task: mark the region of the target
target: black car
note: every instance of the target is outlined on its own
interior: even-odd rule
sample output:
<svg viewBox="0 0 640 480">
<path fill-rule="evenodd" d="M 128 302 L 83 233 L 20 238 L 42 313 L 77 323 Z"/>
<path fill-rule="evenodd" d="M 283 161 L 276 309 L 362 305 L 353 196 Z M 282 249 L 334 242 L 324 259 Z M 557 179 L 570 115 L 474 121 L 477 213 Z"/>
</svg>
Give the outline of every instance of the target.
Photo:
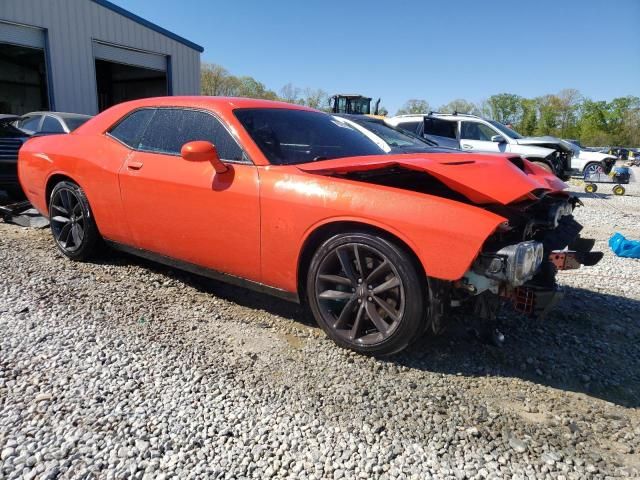
<svg viewBox="0 0 640 480">
<path fill-rule="evenodd" d="M 31 136 L 17 128 L 11 124 L 21 117 L 10 115 L 0 115 L 0 190 L 6 191 L 10 197 L 17 198 L 22 198 L 23 194 L 18 180 L 17 171 L 17 166 L 18 152 L 23 143 Z"/>
<path fill-rule="evenodd" d="M 32 136 L 69 133 L 92 117 L 88 115 L 58 112 L 31 112 L 22 116 L 10 115 L 0 115 L 0 190 L 5 190 L 13 199 L 23 199 L 24 195 L 18 180 L 17 169 L 18 152 L 23 143 Z"/>
</svg>

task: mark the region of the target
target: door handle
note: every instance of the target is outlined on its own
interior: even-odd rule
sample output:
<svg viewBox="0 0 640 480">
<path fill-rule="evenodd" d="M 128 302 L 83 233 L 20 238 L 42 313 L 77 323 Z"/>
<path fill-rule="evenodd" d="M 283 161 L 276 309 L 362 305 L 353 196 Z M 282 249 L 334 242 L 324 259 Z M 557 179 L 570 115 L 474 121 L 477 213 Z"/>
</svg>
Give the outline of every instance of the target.
<svg viewBox="0 0 640 480">
<path fill-rule="evenodd" d="M 143 164 L 142 162 L 136 161 L 130 161 L 128 162 L 127 163 L 127 167 L 132 170 L 138 170 L 142 168 Z"/>
<path fill-rule="evenodd" d="M 462 148 L 469 149 L 473 148 L 473 146 L 468 144 L 462 144 Z"/>
</svg>

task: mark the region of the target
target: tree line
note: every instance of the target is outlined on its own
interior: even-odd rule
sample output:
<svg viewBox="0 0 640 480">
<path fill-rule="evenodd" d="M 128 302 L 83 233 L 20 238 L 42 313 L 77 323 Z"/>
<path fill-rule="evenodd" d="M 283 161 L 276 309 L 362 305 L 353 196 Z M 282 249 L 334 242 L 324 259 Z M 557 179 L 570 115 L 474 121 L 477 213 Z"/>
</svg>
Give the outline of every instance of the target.
<svg viewBox="0 0 640 480">
<path fill-rule="evenodd" d="M 561 138 L 578 139 L 583 145 L 604 146 L 610 145 L 634 147 L 640 146 L 640 98 L 635 96 L 618 97 L 610 101 L 596 101 L 582 95 L 577 89 L 565 89 L 556 94 L 549 94 L 534 98 L 527 98 L 509 93 L 504 93 L 493 95 L 479 103 L 470 102 L 464 99 L 457 99 L 437 108 L 432 108 L 426 100 L 414 99 L 407 101 L 397 114 L 425 113 L 433 110 L 444 113 L 467 113 L 479 115 L 510 125 L 521 134 L 527 136 L 536 136 L 549 135 Z"/>
<path fill-rule="evenodd" d="M 612 145 L 634 147 L 640 146 L 640 98 L 636 96 L 617 97 L 610 101 L 592 100 L 574 89 L 565 89 L 556 94 L 550 94 L 534 98 L 527 98 L 511 93 L 495 94 L 478 103 L 471 102 L 464 99 L 456 99 L 435 109 L 425 99 L 412 99 L 407 101 L 396 114 L 426 113 L 430 111 L 467 113 L 479 115 L 510 125 L 521 134 L 528 136 L 550 135 L 562 138 L 578 139 L 585 145 L 599 146 Z M 245 97 L 278 100 L 304 105 L 324 111 L 329 111 L 329 93 L 321 89 L 311 88 L 300 88 L 288 83 L 277 92 L 269 89 L 262 83 L 250 76 L 235 76 L 219 65 L 208 63 L 202 66 L 201 76 L 202 94 Z M 387 114 L 386 108 L 382 107 L 379 112 Z"/>
<path fill-rule="evenodd" d="M 201 91 L 203 95 L 246 97 L 273 100 L 278 100 L 307 106 L 325 111 L 329 110 L 329 93 L 321 89 L 308 88 L 302 89 L 290 83 L 282 87 L 278 93 L 267 88 L 264 84 L 249 76 L 237 76 L 233 75 L 220 65 L 207 63 L 202 65 L 201 72 Z"/>
</svg>

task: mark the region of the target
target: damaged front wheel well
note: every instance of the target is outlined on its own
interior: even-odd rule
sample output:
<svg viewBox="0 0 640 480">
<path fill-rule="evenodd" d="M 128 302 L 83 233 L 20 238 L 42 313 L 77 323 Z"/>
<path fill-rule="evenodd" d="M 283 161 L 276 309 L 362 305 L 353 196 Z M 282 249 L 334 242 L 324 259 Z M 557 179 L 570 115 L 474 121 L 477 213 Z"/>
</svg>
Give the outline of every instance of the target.
<svg viewBox="0 0 640 480">
<path fill-rule="evenodd" d="M 406 252 L 414 262 L 419 274 L 426 279 L 426 273 L 421 262 L 415 253 L 403 240 L 383 229 L 364 223 L 345 221 L 339 221 L 323 225 L 319 227 L 309 235 L 304 244 L 301 251 L 298 262 L 298 271 L 297 280 L 299 297 L 302 302 L 305 297 L 305 291 L 306 279 L 312 257 L 321 244 L 333 236 L 342 233 L 367 233 L 374 234 L 395 244 Z"/>
</svg>

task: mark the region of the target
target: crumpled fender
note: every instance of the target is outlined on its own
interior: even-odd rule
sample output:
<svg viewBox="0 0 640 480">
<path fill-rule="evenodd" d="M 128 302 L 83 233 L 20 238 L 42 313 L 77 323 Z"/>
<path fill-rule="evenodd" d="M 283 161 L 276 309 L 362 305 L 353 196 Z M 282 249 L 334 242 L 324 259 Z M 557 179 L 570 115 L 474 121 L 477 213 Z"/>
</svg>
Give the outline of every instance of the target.
<svg viewBox="0 0 640 480">
<path fill-rule="evenodd" d="M 329 175 L 396 167 L 426 172 L 435 177 L 450 188 L 460 193 L 473 202 L 479 204 L 499 203 L 504 205 L 527 198 L 535 191 L 558 192 L 568 187 L 554 175 L 528 161 L 502 154 L 489 155 L 469 154 L 462 157 L 444 153 L 414 154 L 412 155 L 391 155 L 343 158 L 298 165 L 299 169 L 306 172 Z M 523 165 L 521 169 L 517 164 Z"/>
<path fill-rule="evenodd" d="M 299 260 L 293 252 L 301 252 L 309 237 L 318 229 L 337 222 L 347 222 L 366 225 L 385 231 L 401 240 L 416 254 L 425 271 L 430 277 L 445 280 L 456 280 L 462 277 L 478 254 L 486 240 L 506 218 L 475 206 L 453 200 L 431 195 L 353 180 L 320 175 L 311 175 L 303 173 L 293 166 L 266 167 L 260 171 L 262 224 L 261 241 L 263 272 L 269 272 L 269 285 L 288 291 L 296 291 Z"/>
</svg>

